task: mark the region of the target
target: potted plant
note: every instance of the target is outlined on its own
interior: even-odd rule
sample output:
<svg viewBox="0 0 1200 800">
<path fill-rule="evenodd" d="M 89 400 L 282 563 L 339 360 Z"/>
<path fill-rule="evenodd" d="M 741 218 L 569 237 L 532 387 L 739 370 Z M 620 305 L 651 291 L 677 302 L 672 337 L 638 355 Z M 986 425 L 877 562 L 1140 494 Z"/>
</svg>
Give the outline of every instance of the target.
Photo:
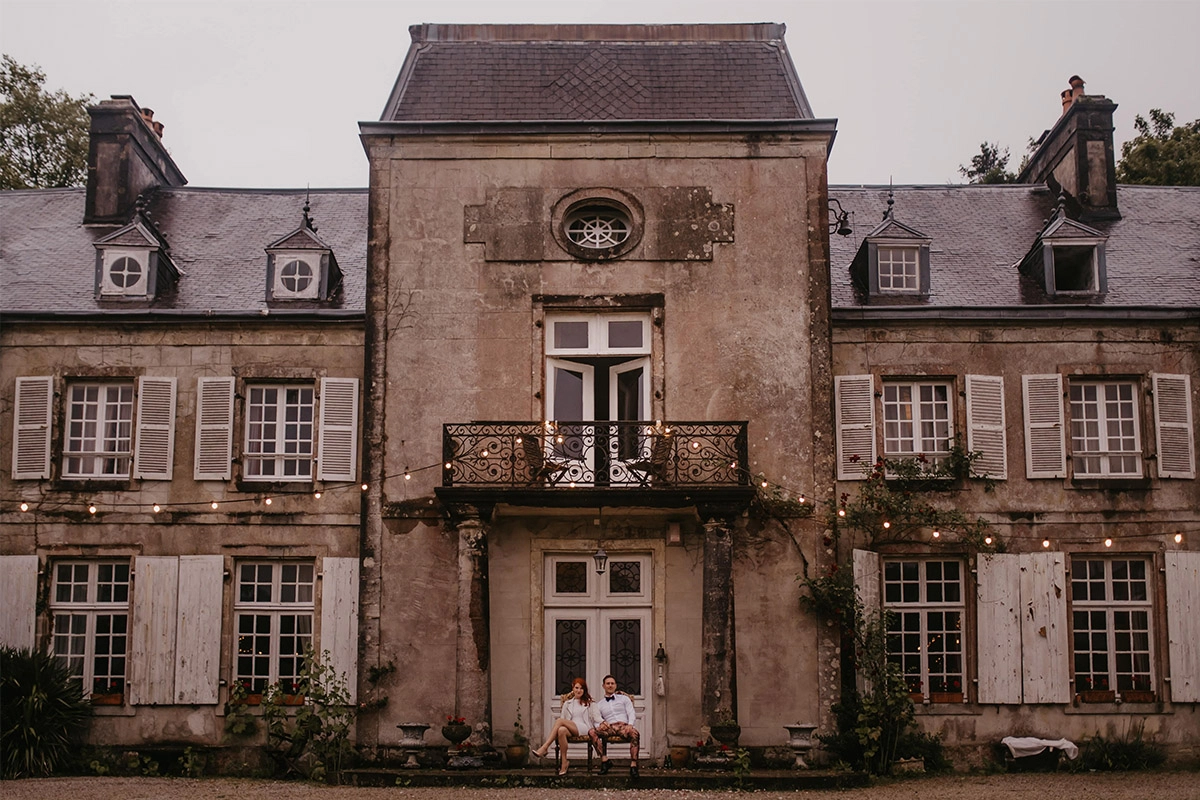
<svg viewBox="0 0 1200 800">
<path fill-rule="evenodd" d="M 471 727 L 466 723 L 465 718 L 459 716 L 447 715 L 447 722 L 443 725 L 441 730 L 443 737 L 456 746 L 467 739 L 471 733 Z"/>
<path fill-rule="evenodd" d="M 712 737 L 721 743 L 730 747 L 736 747 L 741 731 L 740 726 L 730 711 L 725 711 L 720 713 L 710 727 Z"/>
<path fill-rule="evenodd" d="M 521 711 L 521 698 L 518 698 L 516 709 L 516 719 L 514 726 L 512 743 L 505 748 L 505 759 L 508 766 L 514 768 L 524 767 L 529 755 L 528 739 L 523 726 Z"/>
</svg>

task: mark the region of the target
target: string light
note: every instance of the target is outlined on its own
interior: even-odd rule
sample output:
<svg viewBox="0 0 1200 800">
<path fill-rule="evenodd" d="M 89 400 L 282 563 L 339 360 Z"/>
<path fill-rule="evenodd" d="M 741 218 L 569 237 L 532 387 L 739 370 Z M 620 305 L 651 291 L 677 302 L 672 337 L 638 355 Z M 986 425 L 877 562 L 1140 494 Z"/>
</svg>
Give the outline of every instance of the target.
<svg viewBox="0 0 1200 800">
<path fill-rule="evenodd" d="M 152 505 L 152 511 L 155 513 L 159 513 L 161 510 L 161 506 L 157 503 L 156 503 Z"/>
<path fill-rule="evenodd" d="M 314 498 L 317 499 L 321 499 L 322 495 L 322 492 L 318 490 L 318 491 L 314 492 Z"/>
<path fill-rule="evenodd" d="M 838 516 L 841 517 L 845 517 L 846 515 L 846 511 L 843 507 L 838 510 Z"/>
<path fill-rule="evenodd" d="M 447 470 L 451 470 L 452 468 L 452 463 L 447 461 L 444 465 L 444 469 Z"/>
<path fill-rule="evenodd" d="M 991 545 L 994 539 L 990 536 L 986 536 L 983 542 L 987 545 Z"/>
<path fill-rule="evenodd" d="M 1114 541 L 1110 538 L 1105 538 L 1104 543 L 1105 547 L 1111 547 Z"/>
<path fill-rule="evenodd" d="M 484 457 L 488 457 L 489 455 L 489 450 L 485 447 L 481 452 L 481 456 Z"/>
<path fill-rule="evenodd" d="M 29 506 L 27 502 L 22 502 L 20 505 L 20 509 L 22 512 L 26 512 L 29 510 Z M 1177 540 L 1178 542 L 1178 537 Z"/>
<path fill-rule="evenodd" d="M 1181 543 L 1184 536 L 1180 533 L 1176 533 L 1174 536 L 1174 541 L 1177 543 Z"/>
<path fill-rule="evenodd" d="M 764 479 L 761 483 L 761 487 L 765 489 L 766 488 L 768 487 L 768 482 Z"/>
<path fill-rule="evenodd" d="M 940 538 L 940 531 L 936 529 L 935 528 L 932 532 L 932 536 L 935 540 Z"/>
<path fill-rule="evenodd" d="M 1051 543 L 1049 539 L 1044 539 L 1042 542 L 1042 546 L 1047 549 L 1050 547 Z"/>
<path fill-rule="evenodd" d="M 266 497 L 264 500 L 264 504 L 268 506 L 272 505 L 273 501 L 271 497 Z"/>
<path fill-rule="evenodd" d="M 806 502 L 806 498 L 805 495 L 801 494 L 798 501 L 800 504 L 804 504 Z"/>
<path fill-rule="evenodd" d="M 210 505 L 212 510 L 216 510 L 220 507 L 217 501 L 212 501 Z"/>
<path fill-rule="evenodd" d="M 890 529 L 891 525 L 890 521 L 884 521 L 882 525 L 884 529 Z"/>
<path fill-rule="evenodd" d="M 93 515 L 95 515 L 96 514 L 98 509 L 95 505 L 90 505 L 88 508 L 89 513 Z"/>
<path fill-rule="evenodd" d="M 363 483 L 362 485 L 361 483 L 361 490 L 365 492 L 369 490 L 369 486 L 367 483 Z"/>
</svg>

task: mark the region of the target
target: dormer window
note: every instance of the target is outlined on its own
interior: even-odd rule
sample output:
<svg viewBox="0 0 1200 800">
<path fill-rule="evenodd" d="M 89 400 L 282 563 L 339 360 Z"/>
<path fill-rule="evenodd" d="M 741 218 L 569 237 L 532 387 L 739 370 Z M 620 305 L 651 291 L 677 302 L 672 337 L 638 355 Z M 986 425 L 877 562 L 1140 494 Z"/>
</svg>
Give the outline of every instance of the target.
<svg viewBox="0 0 1200 800">
<path fill-rule="evenodd" d="M 1058 245 L 1051 247 L 1054 289 L 1055 293 L 1082 293 L 1093 294 L 1098 291 L 1097 256 L 1097 245 Z"/>
<path fill-rule="evenodd" d="M 880 293 L 920 293 L 919 268 L 919 247 L 911 246 L 879 246 L 876 252 L 877 258 L 878 285 Z"/>
<path fill-rule="evenodd" d="M 276 256 L 276 263 L 283 262 L 283 266 L 277 271 L 273 295 L 275 299 L 317 299 L 319 284 L 317 277 L 319 268 L 319 258 L 315 259 L 318 263 L 317 269 L 311 264 L 312 258 Z"/>
<path fill-rule="evenodd" d="M 266 299 L 270 302 L 327 301 L 334 298 L 341 286 L 342 275 L 331 248 L 317 236 L 307 202 L 304 207 L 300 227 L 267 247 Z"/>
<path fill-rule="evenodd" d="M 143 297 L 147 295 L 149 251 L 108 250 L 104 253 L 100 292 L 101 296 Z"/>
<path fill-rule="evenodd" d="M 1067 217 L 1065 199 L 1061 199 L 1056 214 L 1039 234 L 1029 251 L 1018 264 L 1019 272 L 1040 284 L 1049 297 L 1091 296 L 1105 293 L 1107 289 L 1105 255 L 1106 238 L 1103 233 Z"/>
<path fill-rule="evenodd" d="M 173 287 L 180 277 L 180 272 L 171 259 L 167 241 L 148 216 L 143 202 L 139 202 L 137 212 L 132 222 L 95 242 L 96 254 L 96 268 L 95 289 L 97 299 L 118 301 L 151 300 Z"/>
</svg>

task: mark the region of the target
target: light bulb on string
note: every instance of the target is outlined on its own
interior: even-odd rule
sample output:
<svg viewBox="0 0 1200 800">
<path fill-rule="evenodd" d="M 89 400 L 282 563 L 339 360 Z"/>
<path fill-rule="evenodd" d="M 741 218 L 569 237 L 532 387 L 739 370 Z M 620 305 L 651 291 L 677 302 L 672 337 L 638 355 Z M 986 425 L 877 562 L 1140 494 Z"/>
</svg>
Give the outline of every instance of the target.
<svg viewBox="0 0 1200 800">
<path fill-rule="evenodd" d="M 361 490 L 365 492 L 366 491 L 368 491 L 369 487 L 370 486 L 366 483 L 362 483 L 364 484 L 361 484 Z"/>
<path fill-rule="evenodd" d="M 317 499 L 321 499 L 322 495 L 322 491 L 317 491 L 315 492 L 314 493 L 314 498 Z"/>
<path fill-rule="evenodd" d="M 885 520 L 882 524 L 883 529 L 890 529 L 891 525 L 890 521 Z"/>
<path fill-rule="evenodd" d="M 1049 539 L 1043 539 L 1042 544 L 1043 548 L 1047 549 L 1050 547 L 1051 543 Z"/>
<path fill-rule="evenodd" d="M 1180 533 L 1176 533 L 1174 536 L 1174 541 L 1177 543 L 1181 543 L 1184 536 Z"/>
<path fill-rule="evenodd" d="M 1105 547 L 1111 547 L 1114 541 L 1110 538 L 1105 538 L 1104 543 Z"/>
<path fill-rule="evenodd" d="M 842 508 L 838 510 L 838 516 L 841 517 L 845 517 L 846 515 L 846 509 Z"/>
<path fill-rule="evenodd" d="M 407 466 L 406 466 L 403 477 L 405 481 L 410 481 L 412 476 Z M 450 469 L 451 465 L 448 461 L 445 465 L 445 469 Z"/>
<path fill-rule="evenodd" d="M 90 514 L 94 515 L 96 514 L 98 509 L 95 505 L 89 505 L 88 510 Z"/>
<path fill-rule="evenodd" d="M 806 497 L 802 493 L 799 497 L 798 502 L 803 505 L 806 501 Z"/>
<path fill-rule="evenodd" d="M 986 536 L 984 540 L 985 545 L 991 545 L 994 539 L 990 536 Z"/>
<path fill-rule="evenodd" d="M 271 497 L 267 497 L 263 500 L 264 504 L 268 506 L 272 505 L 273 501 Z"/>
<path fill-rule="evenodd" d="M 216 510 L 220 507 L 217 501 L 212 501 L 210 505 L 212 510 Z"/>
<path fill-rule="evenodd" d="M 444 463 L 444 469 L 447 470 L 451 470 L 452 468 L 452 463 L 448 461 Z"/>
<path fill-rule="evenodd" d="M 489 450 L 485 447 L 481 452 L 481 456 L 485 458 L 489 456 Z"/>
<path fill-rule="evenodd" d="M 161 506 L 156 503 L 152 505 L 152 511 L 155 513 L 159 513 L 161 510 Z"/>
<path fill-rule="evenodd" d="M 29 506 L 27 502 L 22 502 L 20 505 L 20 509 L 22 512 L 26 512 L 29 510 Z"/>
<path fill-rule="evenodd" d="M 935 529 L 932 532 L 932 537 L 935 539 L 939 539 L 941 534 L 939 530 Z"/>
<path fill-rule="evenodd" d="M 761 487 L 765 489 L 766 488 L 768 487 L 768 483 L 766 480 L 762 480 L 764 481 L 761 481 Z"/>
</svg>

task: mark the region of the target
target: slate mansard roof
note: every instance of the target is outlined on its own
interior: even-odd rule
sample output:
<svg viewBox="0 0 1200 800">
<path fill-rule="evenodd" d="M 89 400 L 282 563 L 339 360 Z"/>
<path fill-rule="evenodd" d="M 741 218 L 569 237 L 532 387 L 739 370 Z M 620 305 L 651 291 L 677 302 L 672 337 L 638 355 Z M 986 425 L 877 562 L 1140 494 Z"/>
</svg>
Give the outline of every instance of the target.
<svg viewBox="0 0 1200 800">
<path fill-rule="evenodd" d="M 1018 265 L 1055 211 L 1057 198 L 1046 186 L 1033 185 L 894 186 L 894 219 L 931 237 L 929 297 L 923 298 L 867 297 L 852 285 L 849 268 L 865 236 L 879 223 L 887 206 L 889 186 L 830 186 L 829 195 L 851 213 L 852 236 L 830 236 L 830 262 L 834 314 L 867 309 L 908 313 L 920 309 L 1041 307 L 1048 314 L 1072 305 L 1114 311 L 1123 308 L 1156 308 L 1200 312 L 1200 187 L 1117 186 L 1120 219 L 1087 222 L 1106 237 L 1107 293 L 1075 299 L 1049 298 L 1042 286 L 1018 272 Z"/>
<path fill-rule="evenodd" d="M 342 291 L 331 301 L 294 309 L 270 308 L 269 315 L 296 313 L 337 316 L 363 316 L 365 305 L 365 276 L 367 252 L 367 189 L 310 190 L 262 190 L 162 187 L 151 193 L 146 210 L 170 246 L 170 257 L 182 273 L 176 286 L 151 302 L 134 303 L 95 298 L 96 249 L 92 245 L 120 228 L 116 225 L 83 226 L 85 192 L 83 188 L 0 192 L 0 315 L 59 314 L 175 314 L 235 315 L 269 312 L 266 298 L 267 255 L 264 249 L 300 227 L 306 196 L 321 240 L 329 245 L 343 273 Z"/>
<path fill-rule="evenodd" d="M 814 118 L 783 40 L 783 24 L 714 25 L 423 25 L 410 28 L 413 42 L 382 117 L 382 122 L 676 120 L 806 120 Z"/>
</svg>

